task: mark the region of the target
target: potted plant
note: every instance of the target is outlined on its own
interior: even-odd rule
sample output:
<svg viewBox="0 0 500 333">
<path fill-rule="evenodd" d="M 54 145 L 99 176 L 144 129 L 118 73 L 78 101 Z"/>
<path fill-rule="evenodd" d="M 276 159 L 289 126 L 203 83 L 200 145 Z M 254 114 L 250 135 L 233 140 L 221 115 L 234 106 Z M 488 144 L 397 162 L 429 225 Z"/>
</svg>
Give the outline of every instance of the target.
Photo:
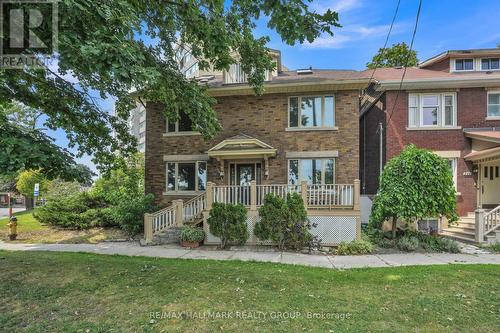
<svg viewBox="0 0 500 333">
<path fill-rule="evenodd" d="M 200 243 L 204 240 L 205 236 L 203 229 L 196 227 L 185 227 L 181 229 L 180 238 L 181 242 L 181 246 L 186 247 L 194 248 L 199 247 Z"/>
</svg>

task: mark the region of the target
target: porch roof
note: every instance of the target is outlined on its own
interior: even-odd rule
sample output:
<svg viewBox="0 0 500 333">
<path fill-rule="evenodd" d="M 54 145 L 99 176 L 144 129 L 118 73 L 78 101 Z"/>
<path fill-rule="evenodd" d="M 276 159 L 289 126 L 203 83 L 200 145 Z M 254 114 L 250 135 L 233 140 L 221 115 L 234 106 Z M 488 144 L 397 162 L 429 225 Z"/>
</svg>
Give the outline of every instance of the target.
<svg viewBox="0 0 500 333">
<path fill-rule="evenodd" d="M 464 160 L 475 161 L 473 162 L 489 159 L 493 159 L 500 158 L 500 147 L 496 147 L 488 149 L 487 149 L 470 153 L 464 157 L 466 159 Z"/>
<path fill-rule="evenodd" d="M 500 144 L 500 130 L 496 130 L 496 128 L 491 129 L 493 130 L 464 130 L 465 137 L 466 136 L 478 140 L 491 142 L 498 143 Z"/>
<path fill-rule="evenodd" d="M 268 144 L 263 142 L 260 140 L 245 134 L 240 134 L 224 140 L 210 149 L 208 151 L 208 156 L 220 159 L 237 158 L 263 158 L 272 157 L 276 155 L 277 150 Z"/>
</svg>

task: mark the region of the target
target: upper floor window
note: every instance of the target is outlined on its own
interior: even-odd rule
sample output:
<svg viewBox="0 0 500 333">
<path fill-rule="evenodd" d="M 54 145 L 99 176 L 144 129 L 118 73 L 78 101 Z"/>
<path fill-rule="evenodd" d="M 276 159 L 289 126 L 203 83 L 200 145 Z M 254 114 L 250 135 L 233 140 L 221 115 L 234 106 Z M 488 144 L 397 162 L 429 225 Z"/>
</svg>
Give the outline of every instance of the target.
<svg viewBox="0 0 500 333">
<path fill-rule="evenodd" d="M 484 70 L 499 70 L 500 68 L 500 58 L 487 58 L 485 59 L 481 59 L 481 69 Z"/>
<path fill-rule="evenodd" d="M 179 116 L 179 120 L 175 122 L 167 120 L 167 132 L 169 133 L 182 132 L 188 132 L 193 131 L 192 127 L 193 127 L 192 121 L 191 120 L 187 115 L 186 113 L 182 112 L 180 112 Z"/>
<path fill-rule="evenodd" d="M 474 60 L 472 59 L 456 59 L 455 62 L 455 70 L 458 71 L 472 71 L 474 68 Z"/>
<path fill-rule="evenodd" d="M 335 178 L 335 159 L 332 158 L 328 159 L 289 159 L 288 176 L 288 183 L 292 185 L 296 185 L 303 181 L 307 181 L 308 184 L 334 184 Z"/>
<path fill-rule="evenodd" d="M 409 122 L 408 124 L 410 128 L 429 127 L 445 127 L 456 126 L 457 122 L 456 109 L 456 95 L 453 93 L 443 93 L 439 94 L 410 94 L 408 101 L 408 116 Z"/>
<path fill-rule="evenodd" d="M 289 102 L 289 128 L 331 128 L 335 127 L 335 104 L 334 95 L 329 96 L 306 96 L 290 97 Z"/>
<path fill-rule="evenodd" d="M 500 91 L 498 92 L 489 92 L 488 95 L 488 103 L 487 116 L 490 117 L 500 117 Z"/>
</svg>

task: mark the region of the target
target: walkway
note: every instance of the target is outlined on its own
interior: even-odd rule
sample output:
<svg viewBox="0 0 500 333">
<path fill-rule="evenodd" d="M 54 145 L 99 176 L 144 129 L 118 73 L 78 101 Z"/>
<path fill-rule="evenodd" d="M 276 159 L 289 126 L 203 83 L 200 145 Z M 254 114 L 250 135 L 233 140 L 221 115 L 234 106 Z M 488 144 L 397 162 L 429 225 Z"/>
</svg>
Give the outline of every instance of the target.
<svg viewBox="0 0 500 333">
<path fill-rule="evenodd" d="M 444 253 L 422 254 L 418 253 L 400 254 L 386 254 L 351 256 L 337 256 L 318 254 L 311 255 L 298 253 L 271 251 L 260 251 L 238 250 L 224 251 L 206 247 L 192 250 L 183 248 L 176 245 L 168 246 L 160 246 L 142 247 L 136 242 L 110 242 L 95 244 L 29 244 L 0 242 L 0 250 L 25 251 L 48 251 L 81 252 L 110 255 L 144 256 L 151 257 L 193 259 L 234 260 L 269 262 L 287 264 L 307 265 L 311 266 L 341 269 L 367 267 L 385 267 L 417 265 L 464 264 L 500 264 L 500 254 L 481 253 L 477 254 L 452 254 Z"/>
</svg>

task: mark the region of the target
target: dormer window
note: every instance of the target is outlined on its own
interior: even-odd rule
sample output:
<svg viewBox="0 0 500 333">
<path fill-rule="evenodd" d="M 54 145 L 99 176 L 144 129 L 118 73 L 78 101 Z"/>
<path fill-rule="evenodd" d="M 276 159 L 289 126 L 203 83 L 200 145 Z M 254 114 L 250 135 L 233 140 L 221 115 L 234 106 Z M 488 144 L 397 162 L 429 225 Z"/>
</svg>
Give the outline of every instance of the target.
<svg viewBox="0 0 500 333">
<path fill-rule="evenodd" d="M 481 69 L 484 70 L 500 70 L 500 58 L 485 58 L 481 59 Z"/>
<path fill-rule="evenodd" d="M 456 59 L 455 62 L 455 70 L 458 71 L 473 71 L 474 69 L 474 63 L 473 59 Z"/>
</svg>

